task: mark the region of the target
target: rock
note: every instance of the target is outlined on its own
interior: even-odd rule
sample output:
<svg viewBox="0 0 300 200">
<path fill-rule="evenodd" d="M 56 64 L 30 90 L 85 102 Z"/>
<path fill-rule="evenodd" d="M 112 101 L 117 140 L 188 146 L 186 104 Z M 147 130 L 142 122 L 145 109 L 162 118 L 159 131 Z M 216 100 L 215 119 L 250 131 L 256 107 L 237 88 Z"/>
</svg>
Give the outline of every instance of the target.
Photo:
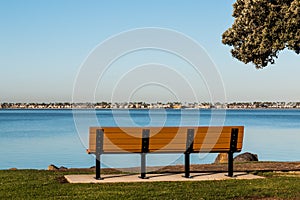
<svg viewBox="0 0 300 200">
<path fill-rule="evenodd" d="M 62 166 L 57 170 L 63 171 L 67 171 L 69 169 L 67 168 L 63 166 Z"/>
<path fill-rule="evenodd" d="M 234 162 L 247 162 L 254 161 L 258 161 L 258 157 L 257 154 L 254 154 L 248 152 L 238 155 L 234 158 Z"/>
<path fill-rule="evenodd" d="M 18 169 L 16 168 L 11 168 L 8 170 L 13 170 L 14 171 Z"/>
<path fill-rule="evenodd" d="M 52 164 L 48 166 L 48 170 L 53 171 L 60 169 L 56 166 Z"/>
<path fill-rule="evenodd" d="M 258 161 L 258 157 L 257 154 L 254 154 L 247 152 L 239 155 L 238 155 L 234 158 L 234 162 L 245 162 Z M 228 154 L 226 153 L 219 153 L 214 162 L 214 164 L 228 163 Z"/>
<path fill-rule="evenodd" d="M 214 164 L 228 163 L 228 154 L 226 153 L 219 153 L 214 162 Z"/>
</svg>

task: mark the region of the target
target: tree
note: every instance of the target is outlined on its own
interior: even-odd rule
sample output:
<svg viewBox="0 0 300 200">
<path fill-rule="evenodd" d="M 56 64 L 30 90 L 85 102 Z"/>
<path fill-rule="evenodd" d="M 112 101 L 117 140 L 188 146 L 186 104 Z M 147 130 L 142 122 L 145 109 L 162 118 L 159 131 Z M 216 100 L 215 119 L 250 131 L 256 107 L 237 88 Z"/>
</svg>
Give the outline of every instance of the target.
<svg viewBox="0 0 300 200">
<path fill-rule="evenodd" d="M 231 28 L 225 31 L 222 36 L 222 43 L 234 47 L 231 51 L 232 56 L 245 63 L 249 63 L 252 62 L 258 68 L 262 68 L 268 65 L 269 63 L 274 64 L 276 59 L 280 51 L 287 48 L 298 54 L 300 53 L 300 0 L 237 0 L 233 5 L 234 9 L 233 16 L 235 20 Z"/>
</svg>

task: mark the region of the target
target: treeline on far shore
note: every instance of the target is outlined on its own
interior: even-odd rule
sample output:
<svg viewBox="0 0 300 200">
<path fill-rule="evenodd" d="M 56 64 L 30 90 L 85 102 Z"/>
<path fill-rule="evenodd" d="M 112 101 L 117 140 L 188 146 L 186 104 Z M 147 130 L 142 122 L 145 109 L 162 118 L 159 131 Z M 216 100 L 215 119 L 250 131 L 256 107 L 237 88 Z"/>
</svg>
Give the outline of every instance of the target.
<svg viewBox="0 0 300 200">
<path fill-rule="evenodd" d="M 66 102 L 64 103 L 0 103 L 0 109 L 186 109 L 192 108 L 197 109 L 254 109 L 259 108 L 264 109 L 268 108 L 273 109 L 300 109 L 300 102 L 244 102 L 222 103 L 192 103 L 170 102 L 165 103 L 159 102 L 154 103 L 136 102 L 114 103 L 105 102 L 93 103 L 72 103 Z"/>
</svg>

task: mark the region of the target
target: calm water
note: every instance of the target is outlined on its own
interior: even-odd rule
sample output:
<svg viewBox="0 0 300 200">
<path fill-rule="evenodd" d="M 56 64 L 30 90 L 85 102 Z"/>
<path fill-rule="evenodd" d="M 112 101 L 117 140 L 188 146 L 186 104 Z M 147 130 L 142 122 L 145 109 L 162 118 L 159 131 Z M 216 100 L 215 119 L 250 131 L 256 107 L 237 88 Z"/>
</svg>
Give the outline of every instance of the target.
<svg viewBox="0 0 300 200">
<path fill-rule="evenodd" d="M 95 111 L 83 110 L 71 111 L 73 110 L 0 110 L 0 169 L 5 169 L 14 167 L 19 168 L 31 168 L 44 169 L 51 164 L 68 167 L 89 167 L 94 165 L 94 157 L 85 153 L 87 146 L 89 126 L 142 126 L 215 125 L 241 125 L 245 126 L 245 130 L 243 152 L 249 151 L 258 154 L 260 160 L 287 161 L 300 161 L 300 110 L 229 110 L 225 111 L 219 110 L 99 110 Z M 103 155 L 104 166 L 115 167 L 125 167 L 138 166 L 140 161 L 138 155 Z M 184 162 L 181 155 L 148 155 L 147 159 L 148 165 L 159 165 L 176 164 Z M 192 157 L 192 163 L 212 163 L 217 154 L 194 154 Z"/>
</svg>

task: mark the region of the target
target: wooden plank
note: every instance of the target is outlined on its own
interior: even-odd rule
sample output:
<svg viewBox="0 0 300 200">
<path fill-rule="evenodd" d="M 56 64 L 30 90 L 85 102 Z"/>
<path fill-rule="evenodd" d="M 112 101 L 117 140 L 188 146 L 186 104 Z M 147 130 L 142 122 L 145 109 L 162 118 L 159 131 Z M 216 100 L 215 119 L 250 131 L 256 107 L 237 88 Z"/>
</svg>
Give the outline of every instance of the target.
<svg viewBox="0 0 300 200">
<path fill-rule="evenodd" d="M 176 137 L 177 138 L 183 139 L 183 140 L 186 138 L 186 134 L 177 134 L 176 132 L 174 133 L 161 133 L 154 135 L 151 136 L 150 134 L 150 138 L 153 139 L 172 139 Z"/>
<path fill-rule="evenodd" d="M 218 148 L 214 149 L 207 148 L 209 149 L 201 148 L 203 149 L 194 150 L 193 154 L 194 153 L 228 153 L 228 149 L 223 149 L 219 148 L 217 149 Z"/>
<path fill-rule="evenodd" d="M 117 149 L 139 149 L 141 152 L 141 147 L 140 145 L 136 145 L 122 144 L 117 145 L 111 144 L 104 144 L 103 147 L 104 150 L 116 148 Z"/>
<path fill-rule="evenodd" d="M 221 133 L 222 134 L 215 133 L 213 134 L 209 134 L 203 135 L 205 134 L 198 135 L 200 134 L 193 136 L 197 139 L 202 140 L 205 138 L 212 138 L 210 139 L 219 138 L 231 138 L 231 134 L 227 134 Z M 241 139 L 242 137 L 243 136 L 238 136 L 238 139 Z"/>
<path fill-rule="evenodd" d="M 128 132 L 139 133 L 144 129 L 146 128 L 140 127 L 103 127 L 103 129 L 105 133 L 116 132 L 122 132 L 126 133 Z"/>
<path fill-rule="evenodd" d="M 113 140 L 106 138 L 104 138 L 104 145 L 106 144 L 110 145 L 108 144 L 121 145 L 127 145 L 125 144 L 132 145 L 137 145 L 141 146 L 142 144 L 142 139 L 121 139 L 123 140 L 113 139 Z"/>
<path fill-rule="evenodd" d="M 230 150 L 230 144 L 204 144 L 200 145 L 194 146 L 194 151 L 202 151 L 202 149 L 208 150 L 206 149 L 211 149 L 211 151 L 217 151 L 218 149 L 222 149 L 228 151 Z M 241 149 L 242 144 L 240 143 L 238 143 L 237 146 L 237 150 L 240 151 Z"/>
<path fill-rule="evenodd" d="M 153 144 L 165 144 L 163 145 L 170 144 L 186 144 L 186 139 L 182 140 L 184 139 L 181 139 L 175 138 L 171 140 L 169 139 L 154 139 L 150 138 L 150 143 Z"/>
<path fill-rule="evenodd" d="M 238 142 L 240 143 L 237 143 L 237 150 L 240 151 L 242 150 L 243 143 L 242 142 Z"/>
<path fill-rule="evenodd" d="M 150 128 L 146 128 L 150 130 L 150 136 L 158 135 L 171 134 L 175 134 L 175 135 L 179 133 L 186 133 L 186 128 L 184 127 L 148 127 Z"/>
<path fill-rule="evenodd" d="M 151 153 L 179 153 L 177 154 L 183 153 L 187 150 L 184 149 L 153 149 L 148 151 Z"/>
<path fill-rule="evenodd" d="M 111 144 L 111 141 L 121 142 L 123 141 L 127 142 L 128 141 L 134 141 L 136 142 L 142 139 L 136 138 L 132 139 L 128 138 L 119 139 L 117 138 L 109 139 L 111 138 L 104 137 L 103 139 L 103 143 L 107 143 L 110 142 Z M 94 141 L 90 141 L 90 144 L 96 144 L 96 140 L 92 140 Z"/>
<path fill-rule="evenodd" d="M 204 144 L 202 143 L 209 144 L 226 144 L 230 145 L 230 138 L 221 138 L 217 139 L 205 139 L 205 141 L 194 141 L 194 146 L 198 146 Z M 173 144 L 177 144 L 177 145 L 181 144 L 185 145 L 186 143 L 186 141 L 184 140 L 179 140 L 175 139 L 171 140 L 172 141 L 165 139 L 161 140 L 159 139 L 155 139 L 157 140 L 152 140 L 151 139 L 150 144 L 155 145 L 162 145 Z"/>
<path fill-rule="evenodd" d="M 137 136 L 129 135 L 126 133 L 121 133 L 123 134 L 118 133 L 114 134 L 112 133 L 108 133 L 110 134 L 105 133 L 104 136 L 106 138 L 112 140 L 118 139 L 122 140 L 126 139 L 124 140 L 128 139 L 128 140 L 132 139 L 134 140 L 136 139 L 140 139 L 142 138 L 142 134 L 136 135 Z"/>
<path fill-rule="evenodd" d="M 149 150 L 157 150 L 159 149 L 164 150 L 171 149 L 184 150 L 186 149 L 186 145 L 185 143 L 183 144 L 171 144 L 173 143 L 165 144 L 151 144 L 150 142 L 149 146 Z"/>
<path fill-rule="evenodd" d="M 184 152 L 185 150 L 185 146 L 181 146 L 180 148 L 177 146 L 154 146 L 149 149 L 150 152 L 162 152 L 160 153 L 167 152 Z M 131 147 L 117 146 L 117 147 L 114 145 L 110 145 L 112 146 L 106 146 L 104 152 L 133 152 L 137 153 L 142 151 L 141 150 L 140 148 L 135 149 Z M 228 152 L 229 148 L 215 148 L 217 147 L 211 148 L 204 148 L 204 146 L 201 148 L 194 148 L 194 152 L 220 152 L 220 151 L 224 152 Z M 91 153 L 95 153 L 95 150 L 92 149 L 96 149 L 96 144 L 89 149 Z M 241 149 L 242 144 L 238 144 L 237 151 L 240 151 Z"/>
<path fill-rule="evenodd" d="M 92 152 L 96 152 L 96 129 L 92 128 L 90 128 L 89 135 L 89 152 L 94 153 Z"/>
<path fill-rule="evenodd" d="M 201 132 L 204 133 L 211 132 L 209 133 L 214 132 L 231 132 L 232 127 L 233 128 L 236 128 L 243 132 L 244 127 L 242 126 L 208 126 L 204 127 L 195 127 L 196 130 L 194 131 L 201 133 Z"/>
<path fill-rule="evenodd" d="M 195 138 L 194 141 L 194 145 L 198 145 L 203 143 L 210 144 L 217 143 L 228 144 L 226 143 L 230 144 L 230 138 Z"/>
<path fill-rule="evenodd" d="M 195 127 L 195 133 L 200 134 L 207 133 L 211 134 L 216 133 L 221 133 L 219 132 L 226 133 L 231 133 L 231 129 L 234 128 L 235 128 L 239 129 L 239 133 L 243 133 L 244 131 L 244 127 L 242 126 L 226 126 L 222 127 Z"/>
<path fill-rule="evenodd" d="M 141 142 L 138 144 L 129 144 L 123 143 L 115 144 L 109 141 L 106 141 L 103 146 L 104 153 L 105 152 L 141 152 Z"/>
<path fill-rule="evenodd" d="M 141 150 L 139 149 L 117 149 L 113 148 L 115 149 L 107 149 L 104 151 L 103 152 L 104 154 L 115 153 L 126 153 L 124 154 L 133 153 L 141 153 Z"/>
<path fill-rule="evenodd" d="M 210 138 L 231 138 L 231 133 L 225 132 L 226 133 L 221 132 L 217 133 L 219 132 L 213 132 L 211 133 L 197 133 L 195 134 L 195 138 L 199 139 Z M 243 138 L 243 134 L 242 133 L 240 134 L 239 132 L 238 138 L 241 139 Z"/>
<path fill-rule="evenodd" d="M 140 139 L 142 138 L 142 134 L 129 135 L 126 133 L 111 133 L 103 135 L 106 137 L 104 138 L 115 139 L 129 139 L 127 138 L 136 139 Z"/>
<path fill-rule="evenodd" d="M 142 137 L 142 134 L 141 136 L 143 129 L 141 128 L 134 128 L 136 129 L 132 128 L 104 128 L 105 135 L 106 134 L 110 134 L 108 135 L 117 134 L 122 134 L 129 135 L 137 137 Z"/>
</svg>

